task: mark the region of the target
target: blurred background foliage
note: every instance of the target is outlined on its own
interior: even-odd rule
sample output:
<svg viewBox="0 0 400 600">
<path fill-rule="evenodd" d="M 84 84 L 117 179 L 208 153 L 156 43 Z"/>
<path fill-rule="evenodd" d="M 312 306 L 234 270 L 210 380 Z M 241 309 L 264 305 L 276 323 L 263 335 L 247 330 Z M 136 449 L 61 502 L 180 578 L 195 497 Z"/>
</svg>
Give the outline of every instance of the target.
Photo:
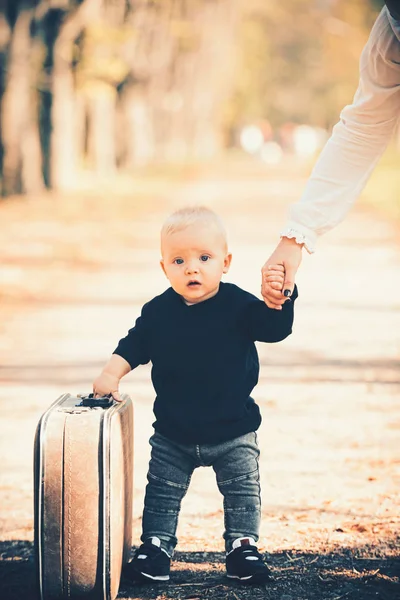
<svg viewBox="0 0 400 600">
<path fill-rule="evenodd" d="M 369 2 L 362 0 L 288 0 L 281 3 L 250 0 L 243 9 L 239 38 L 241 61 L 237 82 L 236 101 L 238 117 L 259 118 L 261 113 L 275 125 L 290 121 L 330 128 L 337 120 L 340 109 L 352 99 L 357 81 L 359 56 L 381 3 Z"/>
<path fill-rule="evenodd" d="M 0 158 L 2 195 L 39 192 L 45 188 L 60 190 L 78 188 L 83 172 L 90 172 L 101 178 L 119 171 L 132 171 L 147 165 L 211 159 L 236 144 L 241 127 L 261 122 L 267 131 L 266 138 L 274 139 L 277 131 L 301 123 L 329 130 L 337 120 L 341 108 L 352 99 L 357 84 L 359 55 L 382 2 L 373 0 L 289 0 L 278 3 L 271 0 L 0 0 Z"/>
</svg>

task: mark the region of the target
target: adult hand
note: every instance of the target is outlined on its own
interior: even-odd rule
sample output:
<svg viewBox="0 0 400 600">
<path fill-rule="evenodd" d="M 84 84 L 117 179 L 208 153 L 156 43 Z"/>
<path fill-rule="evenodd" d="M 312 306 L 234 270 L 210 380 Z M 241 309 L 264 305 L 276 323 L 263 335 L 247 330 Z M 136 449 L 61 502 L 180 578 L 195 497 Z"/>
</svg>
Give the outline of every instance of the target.
<svg viewBox="0 0 400 600">
<path fill-rule="evenodd" d="M 299 244 L 293 239 L 283 237 L 272 254 L 262 268 L 262 283 L 261 292 L 265 302 L 269 308 L 281 310 L 284 303 L 292 293 L 294 288 L 296 273 L 301 262 L 303 244 Z M 270 271 L 270 267 L 276 265 L 283 265 L 285 276 L 283 285 L 281 289 L 275 289 L 272 283 L 266 279 Z"/>
</svg>

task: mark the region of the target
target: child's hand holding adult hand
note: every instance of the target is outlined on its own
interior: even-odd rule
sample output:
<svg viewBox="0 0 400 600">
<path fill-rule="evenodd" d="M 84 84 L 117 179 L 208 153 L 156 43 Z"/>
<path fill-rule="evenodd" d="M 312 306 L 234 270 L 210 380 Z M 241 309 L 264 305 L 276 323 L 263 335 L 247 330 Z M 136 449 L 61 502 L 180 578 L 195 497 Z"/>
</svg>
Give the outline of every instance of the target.
<svg viewBox="0 0 400 600">
<path fill-rule="evenodd" d="M 271 255 L 262 268 L 262 285 L 261 292 L 268 307 L 279 310 L 289 296 L 293 293 L 295 282 L 295 277 L 302 258 L 302 250 L 303 244 L 298 244 L 294 239 L 282 238 L 272 255 Z M 281 265 L 284 270 L 284 281 L 280 289 L 271 286 L 268 278 L 269 266 Z"/>
<path fill-rule="evenodd" d="M 274 265 L 268 265 L 264 276 L 264 280 L 269 287 L 273 290 L 278 291 L 282 293 L 283 288 L 285 280 L 285 270 L 283 266 L 284 265 L 276 264 Z M 273 306 L 277 310 L 282 310 L 282 306 Z M 265 303 L 271 308 L 265 298 L 264 299 Z M 288 296 L 284 301 L 284 302 L 291 299 Z"/>
<path fill-rule="evenodd" d="M 93 384 L 93 392 L 96 397 L 111 394 L 116 401 L 121 402 L 121 398 L 119 392 L 119 381 L 118 377 L 106 372 L 102 372 L 95 380 Z"/>
</svg>

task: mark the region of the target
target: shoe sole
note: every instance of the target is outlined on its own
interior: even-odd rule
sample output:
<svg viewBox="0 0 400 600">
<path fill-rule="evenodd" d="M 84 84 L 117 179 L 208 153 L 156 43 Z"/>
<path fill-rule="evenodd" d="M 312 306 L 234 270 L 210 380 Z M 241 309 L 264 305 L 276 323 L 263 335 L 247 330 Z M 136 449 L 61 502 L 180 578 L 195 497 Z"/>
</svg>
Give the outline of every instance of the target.
<svg viewBox="0 0 400 600">
<path fill-rule="evenodd" d="M 245 583 L 249 583 L 260 584 L 272 581 L 272 576 L 268 574 L 256 574 L 244 577 L 240 577 L 236 575 L 227 574 L 228 578 L 237 580 L 237 581 Z"/>
<path fill-rule="evenodd" d="M 132 570 L 128 573 L 126 571 L 122 573 L 122 580 L 126 583 L 131 584 L 134 582 L 147 582 L 153 581 L 157 582 L 158 581 L 162 582 L 169 581 L 171 575 L 165 575 L 153 576 L 143 572 Z"/>
<path fill-rule="evenodd" d="M 167 581 L 171 578 L 170 577 L 169 575 L 165 575 L 153 576 L 149 574 L 143 572 L 139 572 L 138 575 L 140 575 L 144 577 L 145 578 L 155 581 Z"/>
</svg>

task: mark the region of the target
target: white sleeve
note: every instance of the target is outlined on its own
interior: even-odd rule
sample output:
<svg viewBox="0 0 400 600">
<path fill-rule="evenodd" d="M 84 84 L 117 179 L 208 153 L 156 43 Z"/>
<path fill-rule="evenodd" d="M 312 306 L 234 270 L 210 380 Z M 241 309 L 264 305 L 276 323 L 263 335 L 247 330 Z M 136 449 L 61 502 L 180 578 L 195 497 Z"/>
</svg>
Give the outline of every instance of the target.
<svg viewBox="0 0 400 600">
<path fill-rule="evenodd" d="M 394 21 L 384 6 L 377 19 L 360 59 L 360 78 L 359 85 L 352 104 L 344 108 L 330 138 L 317 161 L 300 200 L 290 208 L 288 221 L 279 235 L 296 239 L 300 243 L 304 243 L 309 253 L 314 251 L 317 237 L 336 226 L 345 216 L 361 192 L 378 161 L 388 144 L 400 115 L 400 21 Z"/>
</svg>

